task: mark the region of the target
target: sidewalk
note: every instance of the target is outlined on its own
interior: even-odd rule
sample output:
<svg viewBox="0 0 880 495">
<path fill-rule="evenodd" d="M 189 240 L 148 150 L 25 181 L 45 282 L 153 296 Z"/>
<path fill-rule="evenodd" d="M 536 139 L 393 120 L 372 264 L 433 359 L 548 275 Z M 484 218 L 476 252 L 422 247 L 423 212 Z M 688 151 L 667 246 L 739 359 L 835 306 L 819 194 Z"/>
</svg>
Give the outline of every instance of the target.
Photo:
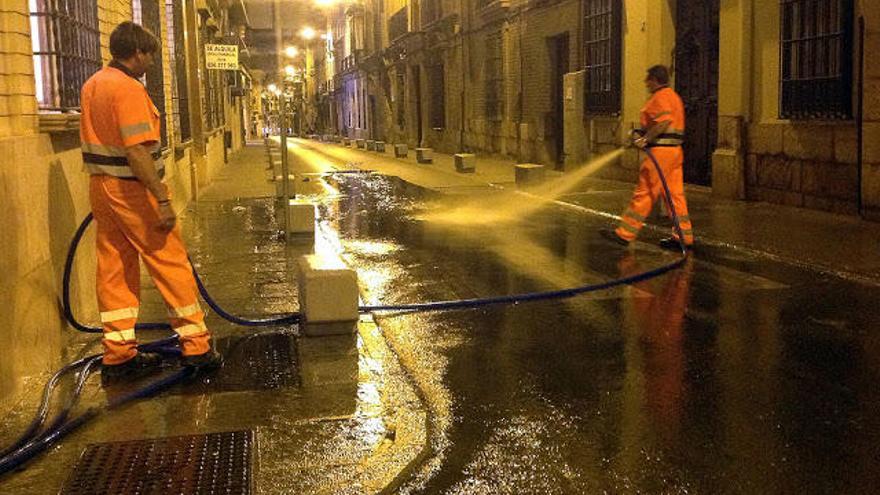
<svg viewBox="0 0 880 495">
<path fill-rule="evenodd" d="M 249 328 L 230 324 L 208 309 L 206 321 L 224 358 L 225 367 L 210 377 L 179 385 L 150 398 L 98 417 L 61 442 L 59 446 L 29 464 L 24 471 L 0 479 L 1 493 L 35 494 L 56 493 L 78 473 L 101 479 L 94 471 L 73 471 L 84 448 L 91 444 L 244 430 L 254 432 L 253 465 L 247 465 L 257 493 L 381 493 L 395 489 L 428 453 L 427 410 L 372 319 L 362 316 L 355 335 L 304 337 L 297 326 Z M 314 251 L 313 243 L 287 243 L 278 233 L 281 227 L 275 209 L 275 185 L 267 181 L 267 159 L 262 142 L 238 151 L 202 195 L 181 214 L 181 222 L 190 255 L 210 294 L 227 312 L 246 318 L 261 318 L 297 311 L 296 257 Z M 0 446 L 4 446 L 25 429 L 36 408 L 40 391 L 35 385 L 14 413 L 0 420 Z M 102 388 L 97 374 L 88 381 L 82 399 L 83 406 L 99 405 L 152 379 Z M 140 322 L 165 321 L 168 313 L 157 292 L 143 272 Z M 101 351 L 100 341 L 95 335 L 67 331 L 66 362 Z M 137 461 L 133 465 L 114 466 L 125 478 L 174 460 Z M 216 480 L 219 471 L 203 473 L 204 463 L 188 464 L 181 472 Z M 142 343 L 168 335 L 162 331 L 138 331 Z M 97 315 L 77 315 L 84 323 L 96 325 Z M 76 493 L 98 493 L 82 485 Z M 230 476 L 246 476 L 233 469 Z"/>
<path fill-rule="evenodd" d="M 704 246 L 731 248 L 756 256 L 812 269 L 819 272 L 880 286 L 880 225 L 853 217 L 759 202 L 733 201 L 715 198 L 706 188 L 688 186 L 687 195 L 697 243 Z M 416 162 L 414 150 L 410 150 L 408 158 L 398 159 L 393 156 L 393 147 L 387 144 L 385 153 L 370 152 L 340 145 L 293 138 L 294 144 L 322 153 L 341 167 L 352 167 L 379 171 L 430 189 L 452 193 L 483 187 L 515 187 L 514 160 L 478 157 L 475 173 L 465 174 L 455 172 L 453 156 L 435 152 L 432 164 L 420 164 Z M 573 192 L 559 199 L 567 206 L 607 217 L 612 225 L 627 205 L 636 178 L 634 171 L 633 183 L 590 178 L 583 180 Z M 643 237 L 647 243 L 668 231 L 668 221 L 653 215 L 647 228 L 658 233 Z M 558 172 L 548 171 L 549 178 L 563 176 Z"/>
</svg>

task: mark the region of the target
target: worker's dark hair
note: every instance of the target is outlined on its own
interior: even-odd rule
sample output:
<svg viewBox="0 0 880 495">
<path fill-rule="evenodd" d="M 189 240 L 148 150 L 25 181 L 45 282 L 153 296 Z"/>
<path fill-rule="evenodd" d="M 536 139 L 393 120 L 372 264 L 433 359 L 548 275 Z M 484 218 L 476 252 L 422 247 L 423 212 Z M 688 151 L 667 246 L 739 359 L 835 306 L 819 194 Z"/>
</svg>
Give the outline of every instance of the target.
<svg viewBox="0 0 880 495">
<path fill-rule="evenodd" d="M 129 21 L 125 21 L 118 25 L 113 31 L 110 36 L 109 45 L 110 51 L 114 59 L 119 60 L 125 60 L 134 56 L 138 50 L 145 54 L 150 53 L 156 53 L 159 49 L 159 44 L 157 39 L 150 31 L 139 25 Z"/>
<path fill-rule="evenodd" d="M 663 65 L 656 65 L 649 68 L 647 72 L 648 73 L 648 77 L 653 79 L 661 85 L 665 85 L 669 84 L 669 71 L 667 67 Z"/>
</svg>

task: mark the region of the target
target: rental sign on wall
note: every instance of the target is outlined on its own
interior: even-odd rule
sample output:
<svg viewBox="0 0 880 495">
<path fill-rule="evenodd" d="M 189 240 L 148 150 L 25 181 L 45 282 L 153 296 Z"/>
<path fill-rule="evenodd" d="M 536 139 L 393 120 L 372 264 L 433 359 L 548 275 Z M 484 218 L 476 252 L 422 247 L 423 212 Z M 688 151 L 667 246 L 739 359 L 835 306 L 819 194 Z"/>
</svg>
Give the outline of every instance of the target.
<svg viewBox="0 0 880 495">
<path fill-rule="evenodd" d="M 205 57 L 206 69 L 221 70 L 238 70 L 239 66 L 238 57 L 238 45 L 207 44 L 205 47 Z"/>
</svg>

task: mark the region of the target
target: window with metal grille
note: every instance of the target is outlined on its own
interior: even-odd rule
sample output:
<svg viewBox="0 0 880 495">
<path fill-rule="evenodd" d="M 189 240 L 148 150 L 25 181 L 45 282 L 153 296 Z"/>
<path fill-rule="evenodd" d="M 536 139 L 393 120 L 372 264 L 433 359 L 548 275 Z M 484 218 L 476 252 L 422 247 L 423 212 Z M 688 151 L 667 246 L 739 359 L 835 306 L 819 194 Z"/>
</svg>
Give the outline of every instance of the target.
<svg viewBox="0 0 880 495">
<path fill-rule="evenodd" d="M 780 113 L 782 118 L 797 119 L 847 119 L 852 117 L 852 76 L 853 0 L 781 0 L 781 94 Z"/>
<path fill-rule="evenodd" d="M 405 114 L 405 69 L 400 65 L 396 70 L 396 120 L 397 124 L 401 129 L 405 127 L 406 123 Z"/>
<path fill-rule="evenodd" d="M 168 147 L 168 139 L 165 106 L 165 94 L 164 73 L 161 48 L 161 25 L 159 0 L 132 0 L 132 22 L 142 25 L 160 39 L 160 50 L 155 56 L 153 65 L 147 71 L 144 77 L 145 86 L 152 101 L 159 111 L 161 116 L 160 122 L 161 128 L 161 145 L 163 149 Z"/>
<path fill-rule="evenodd" d="M 429 92 L 430 99 L 429 104 L 429 112 L 430 126 L 435 129 L 440 129 L 445 127 L 445 84 L 444 77 L 445 73 L 443 64 L 427 67 L 427 72 Z"/>
<path fill-rule="evenodd" d="M 100 37 L 98 26 L 97 3 L 93 0 L 29 0 L 36 96 L 39 109 L 52 111 L 78 109 L 80 105 L 80 91 L 86 80 L 101 68 Z"/>
<path fill-rule="evenodd" d="M 189 111 L 187 79 L 187 69 L 184 34 L 183 2 L 172 0 L 165 0 L 166 12 L 166 22 L 167 44 L 171 69 L 170 73 L 172 112 L 172 118 L 176 142 L 183 142 L 191 139 L 191 127 Z"/>
<path fill-rule="evenodd" d="M 391 16 L 388 23 L 389 39 L 392 42 L 408 32 L 408 11 L 407 7 L 403 7 Z"/>
<path fill-rule="evenodd" d="M 585 109 L 587 114 L 620 114 L 621 103 L 622 0 L 584 0 L 584 45 L 586 78 L 585 83 Z"/>
<path fill-rule="evenodd" d="M 488 35 L 486 39 L 486 55 L 484 60 L 485 68 L 484 80 L 485 82 L 485 114 L 487 119 L 494 120 L 501 120 L 503 117 L 503 90 L 504 86 L 503 67 L 503 49 L 502 36 L 499 30 Z"/>
</svg>

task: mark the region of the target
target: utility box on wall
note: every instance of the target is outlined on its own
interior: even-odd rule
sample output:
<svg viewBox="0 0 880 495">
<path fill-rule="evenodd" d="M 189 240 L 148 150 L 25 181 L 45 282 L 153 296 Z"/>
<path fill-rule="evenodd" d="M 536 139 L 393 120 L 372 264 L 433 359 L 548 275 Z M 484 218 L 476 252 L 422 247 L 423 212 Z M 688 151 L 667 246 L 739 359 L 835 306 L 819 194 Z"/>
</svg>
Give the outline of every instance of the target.
<svg viewBox="0 0 880 495">
<path fill-rule="evenodd" d="M 585 127 L 584 95 L 585 71 L 579 71 L 566 74 L 563 77 L 564 143 L 563 143 L 565 158 L 564 169 L 569 170 L 585 162 L 589 155 L 590 136 Z"/>
</svg>

